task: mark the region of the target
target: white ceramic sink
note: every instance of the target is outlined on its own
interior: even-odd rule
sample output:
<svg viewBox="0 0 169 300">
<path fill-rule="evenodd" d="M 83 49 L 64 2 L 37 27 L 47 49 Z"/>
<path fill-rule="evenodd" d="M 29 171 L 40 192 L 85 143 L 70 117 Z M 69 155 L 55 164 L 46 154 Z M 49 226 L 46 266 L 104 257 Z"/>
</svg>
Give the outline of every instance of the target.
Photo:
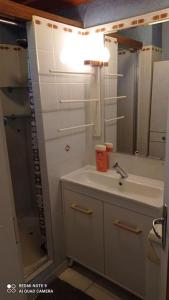
<svg viewBox="0 0 169 300">
<path fill-rule="evenodd" d="M 122 180 L 119 174 L 114 171 L 109 171 L 105 173 L 97 172 L 93 166 L 87 166 L 67 175 L 62 177 L 62 181 L 68 181 L 99 190 L 119 196 L 127 198 L 157 207 L 161 207 L 163 200 L 163 188 L 164 190 L 163 182 L 144 177 L 129 174 L 128 178 Z"/>
</svg>

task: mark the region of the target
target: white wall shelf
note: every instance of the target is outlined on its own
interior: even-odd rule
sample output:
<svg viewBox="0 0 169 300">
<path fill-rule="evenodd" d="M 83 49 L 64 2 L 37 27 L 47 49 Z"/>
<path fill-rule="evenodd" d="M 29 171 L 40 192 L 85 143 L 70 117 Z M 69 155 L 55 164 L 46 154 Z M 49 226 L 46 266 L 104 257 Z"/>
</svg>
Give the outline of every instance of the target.
<svg viewBox="0 0 169 300">
<path fill-rule="evenodd" d="M 104 74 L 105 79 L 106 78 L 117 77 L 124 77 L 124 75 L 122 74 L 118 74 L 110 73 L 108 74 Z"/>
<path fill-rule="evenodd" d="M 65 71 L 61 71 L 57 70 L 49 69 L 49 73 L 55 74 L 56 76 L 56 74 L 60 75 L 61 74 L 76 75 L 95 75 L 95 73 L 93 72 L 77 72 Z"/>
<path fill-rule="evenodd" d="M 117 117 L 109 119 L 105 119 L 105 123 L 108 123 L 113 121 L 120 120 L 125 118 L 125 116 L 121 116 Z"/>
<path fill-rule="evenodd" d="M 116 100 L 125 99 L 128 97 L 126 96 L 115 96 L 113 97 L 109 97 L 103 99 L 105 100 Z"/>
<path fill-rule="evenodd" d="M 90 127 L 94 126 L 94 124 L 92 123 L 88 123 L 90 124 L 84 124 L 76 126 L 69 127 L 65 128 L 58 129 L 58 132 L 64 132 L 73 130 L 78 129 Z"/>
<path fill-rule="evenodd" d="M 76 103 L 81 102 L 97 102 L 100 100 L 98 99 L 79 99 L 75 100 L 60 100 L 59 103 L 75 103 L 78 102 Z"/>
</svg>

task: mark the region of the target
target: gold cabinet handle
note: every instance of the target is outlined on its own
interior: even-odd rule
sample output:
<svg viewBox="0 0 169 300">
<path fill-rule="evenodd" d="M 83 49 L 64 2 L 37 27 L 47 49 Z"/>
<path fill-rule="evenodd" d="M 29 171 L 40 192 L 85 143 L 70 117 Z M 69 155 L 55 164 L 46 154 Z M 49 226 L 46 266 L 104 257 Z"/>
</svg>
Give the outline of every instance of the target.
<svg viewBox="0 0 169 300">
<path fill-rule="evenodd" d="M 141 234 L 142 232 L 142 230 L 137 227 L 134 228 L 129 226 L 128 225 L 121 222 L 119 222 L 121 221 L 117 219 L 113 221 L 113 225 L 120 228 L 135 234 Z"/>
<path fill-rule="evenodd" d="M 80 207 L 76 204 L 72 204 L 71 207 L 72 209 L 85 214 L 87 215 L 91 215 L 93 212 L 91 209 Z"/>
</svg>

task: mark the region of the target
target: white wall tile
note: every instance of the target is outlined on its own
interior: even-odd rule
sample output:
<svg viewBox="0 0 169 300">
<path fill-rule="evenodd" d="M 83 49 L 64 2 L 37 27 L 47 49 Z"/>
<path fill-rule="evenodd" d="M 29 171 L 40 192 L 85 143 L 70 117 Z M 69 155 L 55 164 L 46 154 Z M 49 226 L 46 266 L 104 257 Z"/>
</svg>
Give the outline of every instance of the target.
<svg viewBox="0 0 169 300">
<path fill-rule="evenodd" d="M 48 51 L 44 50 L 38 50 L 37 52 L 37 56 L 39 73 L 42 74 L 47 75 L 49 74 L 49 70 L 54 69 L 54 61 L 53 52 L 52 50 Z"/>
<path fill-rule="evenodd" d="M 29 39 L 35 39 L 30 44 L 29 55 L 31 67 L 31 76 L 33 83 L 33 92 L 35 100 L 36 110 L 39 117 L 42 121 L 38 121 L 39 132 L 43 130 L 39 140 L 41 146 L 43 145 L 46 158 L 46 169 L 49 186 L 49 193 L 52 216 L 53 234 L 54 239 L 55 255 L 57 264 L 61 263 L 64 258 L 64 246 L 63 227 L 62 210 L 61 193 L 59 181 L 61 176 L 65 174 L 81 167 L 88 163 L 89 155 L 93 148 L 92 128 L 74 130 L 63 134 L 56 138 L 59 128 L 69 127 L 84 124 L 91 122 L 90 117 L 90 104 L 78 103 L 61 104 L 58 100 L 71 100 L 86 99 L 98 97 L 98 76 L 74 74 L 53 74 L 49 73 L 50 69 L 67 72 L 87 72 L 94 71 L 89 67 L 83 66 L 80 70 L 74 65 L 66 65 L 62 63 L 61 58 L 62 52 L 65 47 L 65 44 L 69 52 L 68 44 L 76 50 L 76 40 L 82 41 L 82 36 L 77 33 L 78 29 L 66 25 L 43 19 L 38 17 L 42 24 L 33 24 L 29 31 Z M 58 26 L 57 29 L 48 28 L 47 23 Z M 65 26 L 71 28 L 74 33 L 64 31 Z M 66 145 L 70 145 L 70 151 L 65 150 Z M 36 17 L 32 18 L 35 22 Z"/>
<path fill-rule="evenodd" d="M 75 159 L 77 157 L 81 157 L 82 161 L 85 157 L 86 148 L 85 141 L 86 135 L 85 131 L 80 132 L 82 133 L 73 134 L 68 136 L 63 136 L 57 139 L 50 141 L 49 140 L 46 144 L 46 154 L 48 158 L 48 163 L 52 166 L 56 168 L 57 163 L 65 162 L 70 163 L 71 159 Z M 67 144 L 70 148 L 70 151 L 66 151 L 66 148 Z"/>
<path fill-rule="evenodd" d="M 47 113 L 43 113 L 44 134 L 46 140 L 54 138 L 59 134 L 60 136 L 60 133 L 58 133 L 58 129 L 67 128 L 74 126 L 86 124 L 86 120 L 84 110 L 80 109 L 76 109 L 78 110 L 60 110 L 56 112 Z M 68 132 L 66 133 L 68 136 L 72 134 L 72 131 Z M 80 129 L 75 130 L 78 132 Z"/>
<path fill-rule="evenodd" d="M 47 24 L 52 22 L 48 21 L 44 21 L 39 24 L 40 25 L 35 26 L 35 32 L 36 46 L 38 50 L 40 50 L 51 51 L 53 48 L 54 33 L 54 29 L 49 27 Z"/>
</svg>

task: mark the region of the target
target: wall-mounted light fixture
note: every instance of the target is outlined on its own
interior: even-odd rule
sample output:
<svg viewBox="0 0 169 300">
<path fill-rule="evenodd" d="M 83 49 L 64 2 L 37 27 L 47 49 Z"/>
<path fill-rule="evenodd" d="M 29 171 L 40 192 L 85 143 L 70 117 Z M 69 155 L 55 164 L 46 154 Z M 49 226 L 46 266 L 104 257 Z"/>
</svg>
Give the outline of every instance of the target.
<svg viewBox="0 0 169 300">
<path fill-rule="evenodd" d="M 62 50 L 60 56 L 60 60 L 62 64 L 66 65 L 71 68 L 75 69 L 80 70 L 84 67 L 84 46 L 83 39 L 77 35 L 70 34 L 68 37 L 67 35 L 63 42 Z"/>
<path fill-rule="evenodd" d="M 74 35 L 72 34 L 68 36 L 67 35 L 63 43 L 63 47 L 61 52 L 60 59 L 61 63 L 68 66 L 69 67 L 75 69 L 80 70 L 85 68 L 85 66 L 97 66 L 101 67 L 104 66 L 108 66 L 108 62 L 110 57 L 110 53 L 108 48 L 104 47 L 104 36 L 100 34 L 93 34 L 83 37 L 84 36 Z"/>
<path fill-rule="evenodd" d="M 93 67 L 97 67 L 108 66 L 108 62 L 97 61 L 93 60 L 85 60 L 84 63 L 84 65 L 88 65 Z"/>
<path fill-rule="evenodd" d="M 99 46 L 97 50 L 95 49 L 91 49 L 91 53 L 90 50 L 88 56 L 90 59 L 85 59 L 84 62 L 85 65 L 96 66 L 102 67 L 103 66 L 108 66 L 108 62 L 110 58 L 110 54 L 109 49 L 103 46 Z"/>
</svg>

